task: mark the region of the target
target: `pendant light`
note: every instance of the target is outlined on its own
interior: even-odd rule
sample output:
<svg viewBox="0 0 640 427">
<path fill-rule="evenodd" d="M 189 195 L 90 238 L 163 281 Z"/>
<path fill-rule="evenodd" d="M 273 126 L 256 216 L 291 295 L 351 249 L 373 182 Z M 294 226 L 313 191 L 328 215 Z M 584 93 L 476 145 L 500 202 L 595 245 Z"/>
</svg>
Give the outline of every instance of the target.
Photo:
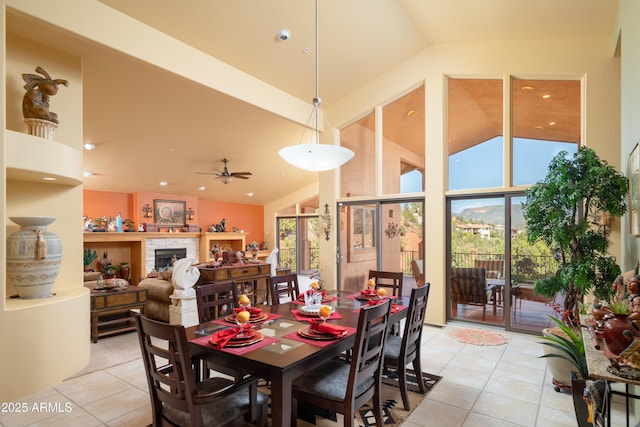
<svg viewBox="0 0 640 427">
<path fill-rule="evenodd" d="M 316 20 L 315 37 L 315 71 L 316 75 L 315 82 L 316 96 L 312 99 L 313 108 L 305 129 L 302 138 L 312 119 L 316 121 L 313 128 L 312 143 L 295 145 L 284 147 L 279 151 L 279 155 L 286 161 L 292 165 L 305 170 L 315 172 L 331 170 L 340 167 L 354 156 L 354 151 L 341 146 L 333 144 L 320 144 L 319 137 L 319 117 L 322 112 L 321 107 L 321 100 L 318 95 L 318 4 L 318 0 L 315 0 L 315 16 Z M 331 131 L 330 125 L 328 130 Z"/>
</svg>

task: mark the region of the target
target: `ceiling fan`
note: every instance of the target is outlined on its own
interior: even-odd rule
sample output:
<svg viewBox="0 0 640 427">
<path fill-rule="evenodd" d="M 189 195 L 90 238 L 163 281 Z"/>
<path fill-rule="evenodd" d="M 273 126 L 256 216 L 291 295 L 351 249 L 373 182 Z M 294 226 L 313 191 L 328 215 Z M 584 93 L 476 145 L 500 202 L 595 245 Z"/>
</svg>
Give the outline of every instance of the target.
<svg viewBox="0 0 640 427">
<path fill-rule="evenodd" d="M 214 172 L 195 172 L 198 174 L 202 174 L 215 175 L 217 179 L 220 179 L 225 185 L 232 181 L 233 178 L 244 179 L 248 179 L 251 174 L 253 173 L 249 172 L 229 172 L 227 165 L 229 161 L 227 158 L 223 159 L 224 166 L 222 171 Z"/>
</svg>

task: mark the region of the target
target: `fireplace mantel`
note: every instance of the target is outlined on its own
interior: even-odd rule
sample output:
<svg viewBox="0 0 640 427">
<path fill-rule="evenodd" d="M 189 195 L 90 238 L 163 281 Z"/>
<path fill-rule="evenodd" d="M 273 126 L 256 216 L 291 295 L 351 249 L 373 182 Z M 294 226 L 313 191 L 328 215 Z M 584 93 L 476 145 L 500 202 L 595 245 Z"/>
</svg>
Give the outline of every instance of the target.
<svg viewBox="0 0 640 427">
<path fill-rule="evenodd" d="M 193 246 L 192 250 L 187 252 L 187 256 L 200 260 L 199 248 L 201 233 L 197 232 L 179 232 L 175 233 L 161 232 L 87 232 L 83 234 L 84 248 L 98 251 L 98 259 L 89 267 L 97 271 L 100 271 L 98 263 L 105 251 L 114 265 L 118 265 L 122 262 L 129 262 L 131 269 L 131 282 L 136 286 L 140 278 L 145 276 L 150 270 L 149 265 L 153 266 L 153 259 L 148 263 L 148 249 L 152 252 L 159 239 L 165 240 L 169 246 L 172 240 L 180 240 L 183 247 Z M 193 245 L 183 245 L 183 241 L 193 241 Z"/>
</svg>

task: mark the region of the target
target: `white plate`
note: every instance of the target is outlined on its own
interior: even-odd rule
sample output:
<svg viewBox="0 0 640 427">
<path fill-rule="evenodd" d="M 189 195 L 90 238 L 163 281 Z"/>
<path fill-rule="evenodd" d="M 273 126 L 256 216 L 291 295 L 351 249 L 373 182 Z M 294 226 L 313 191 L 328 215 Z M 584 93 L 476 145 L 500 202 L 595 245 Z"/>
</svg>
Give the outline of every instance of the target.
<svg viewBox="0 0 640 427">
<path fill-rule="evenodd" d="M 315 316 L 319 316 L 319 309 L 324 305 L 320 304 L 317 304 L 313 305 L 306 305 L 300 308 L 299 312 L 304 315 Z M 332 306 L 331 308 L 331 312 L 332 314 L 335 310 Z"/>
</svg>

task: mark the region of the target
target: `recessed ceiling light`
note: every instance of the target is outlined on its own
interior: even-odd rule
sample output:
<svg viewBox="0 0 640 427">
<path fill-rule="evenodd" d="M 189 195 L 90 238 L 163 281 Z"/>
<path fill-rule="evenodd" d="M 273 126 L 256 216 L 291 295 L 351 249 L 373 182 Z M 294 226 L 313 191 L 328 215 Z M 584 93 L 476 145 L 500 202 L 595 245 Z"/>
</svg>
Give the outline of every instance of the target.
<svg viewBox="0 0 640 427">
<path fill-rule="evenodd" d="M 250 193 L 247 193 L 248 198 L 249 197 L 253 197 L 254 193 L 252 192 L 248 192 Z"/>
<path fill-rule="evenodd" d="M 550 124 L 548 125 L 553 126 L 557 124 L 555 123 L 557 122 L 553 121 L 548 123 Z"/>
<path fill-rule="evenodd" d="M 87 143 L 83 145 L 84 148 L 89 151 L 94 150 L 96 148 L 95 144 L 89 143 Z"/>
<path fill-rule="evenodd" d="M 52 177 L 43 177 L 43 180 L 48 181 L 56 181 L 56 178 Z"/>
<path fill-rule="evenodd" d="M 529 85 L 526 85 L 522 87 L 522 90 L 526 92 L 529 92 L 534 90 L 534 87 Z"/>
<path fill-rule="evenodd" d="M 85 171 L 84 173 L 83 171 L 83 176 L 87 178 L 91 177 L 93 176 L 93 172 L 89 171 Z"/>
<path fill-rule="evenodd" d="M 536 125 L 535 127 L 534 125 L 535 129 L 544 129 L 544 127 L 540 125 Z"/>
<path fill-rule="evenodd" d="M 162 186 L 167 186 L 167 182 L 165 181 L 161 181 L 159 184 Z"/>
<path fill-rule="evenodd" d="M 550 94 L 546 94 L 542 96 L 543 99 L 547 99 L 551 97 L 551 96 Z"/>
<path fill-rule="evenodd" d="M 407 116 L 411 116 L 415 115 L 416 111 L 414 110 L 410 110 L 407 112 Z"/>
<path fill-rule="evenodd" d="M 205 186 L 201 186 L 198 188 L 200 191 L 203 191 L 207 188 Z"/>
</svg>

